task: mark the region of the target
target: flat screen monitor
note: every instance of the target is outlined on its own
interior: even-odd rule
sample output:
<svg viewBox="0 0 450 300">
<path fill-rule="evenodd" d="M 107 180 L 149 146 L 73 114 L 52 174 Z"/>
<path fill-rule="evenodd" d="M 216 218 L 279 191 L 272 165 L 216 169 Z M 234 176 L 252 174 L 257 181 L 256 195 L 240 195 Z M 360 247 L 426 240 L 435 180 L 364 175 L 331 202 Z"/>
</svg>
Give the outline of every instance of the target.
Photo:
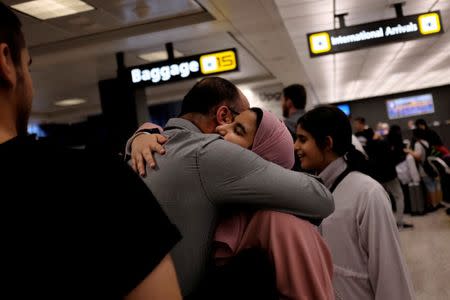
<svg viewBox="0 0 450 300">
<path fill-rule="evenodd" d="M 350 108 L 349 104 L 340 104 L 336 106 L 348 116 L 350 115 Z"/>
<path fill-rule="evenodd" d="M 424 94 L 388 100 L 386 102 L 387 111 L 389 119 L 396 119 L 408 117 L 434 113 L 434 105 L 433 98 L 431 93 L 427 94 Z"/>
<path fill-rule="evenodd" d="M 47 135 L 45 131 L 37 124 L 29 123 L 28 126 L 28 134 L 33 134 L 40 138 L 42 137 L 46 137 Z"/>
</svg>

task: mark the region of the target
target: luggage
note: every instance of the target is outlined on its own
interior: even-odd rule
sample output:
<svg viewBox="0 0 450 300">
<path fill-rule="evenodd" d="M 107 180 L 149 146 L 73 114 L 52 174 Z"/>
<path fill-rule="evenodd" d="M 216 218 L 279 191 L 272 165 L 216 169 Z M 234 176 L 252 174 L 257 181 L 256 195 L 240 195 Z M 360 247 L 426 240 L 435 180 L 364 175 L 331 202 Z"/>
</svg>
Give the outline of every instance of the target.
<svg viewBox="0 0 450 300">
<path fill-rule="evenodd" d="M 438 206 L 442 201 L 443 203 L 443 194 L 442 189 L 440 176 L 435 179 L 436 185 L 436 194 L 434 199 L 434 203 L 432 203 L 433 207 L 434 207 Z"/>
<path fill-rule="evenodd" d="M 423 215 L 425 212 L 425 197 L 424 190 L 421 184 L 411 183 L 413 184 L 409 184 L 408 189 L 409 194 L 410 204 L 411 215 Z"/>
<path fill-rule="evenodd" d="M 436 169 L 439 173 L 437 188 L 437 199 L 445 206 L 450 207 L 450 168 L 448 164 L 445 160 L 447 158 L 442 158 L 444 159 L 433 157 L 427 158 L 430 162 Z"/>
</svg>

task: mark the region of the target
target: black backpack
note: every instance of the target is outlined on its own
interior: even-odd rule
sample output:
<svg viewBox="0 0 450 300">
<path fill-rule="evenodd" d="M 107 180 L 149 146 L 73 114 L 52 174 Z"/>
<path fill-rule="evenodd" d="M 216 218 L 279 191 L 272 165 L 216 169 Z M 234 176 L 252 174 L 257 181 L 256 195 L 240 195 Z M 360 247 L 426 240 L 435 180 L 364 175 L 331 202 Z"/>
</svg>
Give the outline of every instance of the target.
<svg viewBox="0 0 450 300">
<path fill-rule="evenodd" d="M 431 164 L 428 159 L 429 156 L 431 156 L 431 147 L 429 147 L 425 146 L 422 142 L 418 141 L 422 146 L 425 149 L 426 153 L 425 160 L 422 165 L 425 172 L 430 178 L 435 178 L 439 176 L 439 175 L 436 171 Z"/>
</svg>

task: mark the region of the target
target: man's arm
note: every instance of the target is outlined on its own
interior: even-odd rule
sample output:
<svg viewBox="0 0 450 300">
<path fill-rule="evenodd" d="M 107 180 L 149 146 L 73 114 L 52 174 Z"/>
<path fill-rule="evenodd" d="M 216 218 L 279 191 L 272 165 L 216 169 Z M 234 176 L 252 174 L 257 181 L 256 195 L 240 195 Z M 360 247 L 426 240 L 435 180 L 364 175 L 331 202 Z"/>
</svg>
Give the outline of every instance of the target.
<svg viewBox="0 0 450 300">
<path fill-rule="evenodd" d="M 229 204 L 248 205 L 252 208 L 269 209 L 285 212 L 312 219 L 322 219 L 334 212 L 334 203 L 331 192 L 315 178 L 306 174 L 288 170 L 266 161 L 251 151 L 219 139 L 208 144 L 199 151 L 198 156 L 201 181 L 209 199 L 217 204 Z"/>
<path fill-rule="evenodd" d="M 146 300 L 150 299 L 155 300 L 181 300 L 182 298 L 173 262 L 169 254 L 167 255 L 151 273 L 124 299 L 127 300 Z"/>
</svg>

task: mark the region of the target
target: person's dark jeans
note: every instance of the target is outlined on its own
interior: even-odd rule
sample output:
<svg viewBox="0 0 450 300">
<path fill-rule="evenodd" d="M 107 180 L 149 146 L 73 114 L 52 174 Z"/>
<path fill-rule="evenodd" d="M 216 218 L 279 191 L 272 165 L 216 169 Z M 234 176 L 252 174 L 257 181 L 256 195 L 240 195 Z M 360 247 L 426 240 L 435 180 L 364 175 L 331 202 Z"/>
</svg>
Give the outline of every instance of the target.
<svg viewBox="0 0 450 300">
<path fill-rule="evenodd" d="M 185 298 L 187 300 L 206 300 L 245 299 L 274 300 L 279 298 L 276 286 L 276 280 L 274 267 L 266 253 L 260 249 L 248 249 L 241 252 L 236 256 L 232 258 L 230 262 L 223 266 L 214 267 L 208 275 L 203 285 L 198 292 Z"/>
</svg>

